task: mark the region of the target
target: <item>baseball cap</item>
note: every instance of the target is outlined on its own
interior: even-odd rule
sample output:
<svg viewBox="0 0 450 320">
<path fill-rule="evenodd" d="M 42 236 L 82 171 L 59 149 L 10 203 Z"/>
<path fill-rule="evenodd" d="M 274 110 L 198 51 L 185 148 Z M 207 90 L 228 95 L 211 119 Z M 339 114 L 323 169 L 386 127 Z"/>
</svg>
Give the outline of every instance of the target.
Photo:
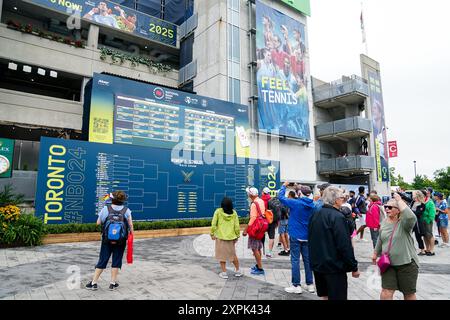
<svg viewBox="0 0 450 320">
<path fill-rule="evenodd" d="M 443 198 L 443 194 L 440 192 L 436 192 L 435 191 L 434 196 L 436 196 L 441 199 Z"/>
<path fill-rule="evenodd" d="M 308 186 L 301 186 L 300 189 L 301 193 L 306 196 L 309 196 L 312 192 L 311 188 Z"/>
<path fill-rule="evenodd" d="M 270 189 L 267 187 L 266 186 L 263 190 L 263 193 L 268 194 L 270 193 Z"/>
<path fill-rule="evenodd" d="M 259 192 L 257 188 L 253 187 L 249 187 L 245 189 L 247 190 L 246 191 L 248 195 L 254 196 L 258 196 Z"/>
<path fill-rule="evenodd" d="M 332 185 L 328 183 L 325 183 L 317 186 L 319 189 L 319 190 L 323 191 L 324 190 L 330 186 Z"/>
</svg>

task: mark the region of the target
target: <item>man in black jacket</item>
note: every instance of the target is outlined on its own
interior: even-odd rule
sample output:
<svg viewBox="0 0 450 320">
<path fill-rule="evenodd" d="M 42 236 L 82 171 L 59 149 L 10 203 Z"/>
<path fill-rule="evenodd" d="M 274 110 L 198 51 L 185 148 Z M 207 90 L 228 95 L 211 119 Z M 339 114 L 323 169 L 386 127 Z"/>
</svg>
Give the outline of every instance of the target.
<svg viewBox="0 0 450 320">
<path fill-rule="evenodd" d="M 323 208 L 312 216 L 309 225 L 309 239 L 310 259 L 311 267 L 314 273 L 315 282 L 318 296 L 326 300 L 347 300 L 347 292 L 348 288 L 347 277 L 347 272 L 352 272 L 353 278 L 358 278 L 360 274 L 358 270 L 358 263 L 355 258 L 351 240 L 351 234 L 345 216 L 340 212 L 340 208 L 345 201 L 345 198 L 342 190 L 334 186 L 330 186 L 325 190 L 322 198 L 324 202 Z"/>
</svg>

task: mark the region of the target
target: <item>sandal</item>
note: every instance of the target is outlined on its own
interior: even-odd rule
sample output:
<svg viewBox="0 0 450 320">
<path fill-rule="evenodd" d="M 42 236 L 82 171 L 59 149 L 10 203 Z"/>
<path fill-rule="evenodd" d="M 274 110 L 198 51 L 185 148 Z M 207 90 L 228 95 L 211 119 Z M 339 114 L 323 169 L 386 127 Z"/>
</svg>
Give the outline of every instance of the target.
<svg viewBox="0 0 450 320">
<path fill-rule="evenodd" d="M 424 256 L 428 254 L 425 252 L 421 252 L 417 254 L 419 255 L 417 256 Z"/>
</svg>

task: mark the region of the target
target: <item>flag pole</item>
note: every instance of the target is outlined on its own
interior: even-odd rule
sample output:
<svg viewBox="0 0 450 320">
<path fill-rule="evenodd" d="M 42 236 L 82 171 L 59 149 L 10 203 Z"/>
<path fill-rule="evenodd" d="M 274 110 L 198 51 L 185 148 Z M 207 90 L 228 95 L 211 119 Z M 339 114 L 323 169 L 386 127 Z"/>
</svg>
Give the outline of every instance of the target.
<svg viewBox="0 0 450 320">
<path fill-rule="evenodd" d="M 368 56 L 368 46 L 367 39 L 364 22 L 363 13 L 364 12 L 363 1 L 361 1 L 361 16 L 360 18 L 361 22 L 362 40 L 365 45 L 365 55 Z"/>
</svg>

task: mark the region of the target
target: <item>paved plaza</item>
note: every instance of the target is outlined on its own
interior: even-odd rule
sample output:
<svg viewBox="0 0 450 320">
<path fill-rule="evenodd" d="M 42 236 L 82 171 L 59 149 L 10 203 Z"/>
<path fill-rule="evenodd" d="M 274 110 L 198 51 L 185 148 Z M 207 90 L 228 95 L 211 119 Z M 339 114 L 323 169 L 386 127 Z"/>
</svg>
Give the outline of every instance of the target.
<svg viewBox="0 0 450 320">
<path fill-rule="evenodd" d="M 216 300 L 301 300 L 318 299 L 317 295 L 304 292 L 300 295 L 286 293 L 283 288 L 288 286 L 291 278 L 289 257 L 275 255 L 270 259 L 263 257 L 263 266 L 266 271 L 265 276 L 255 276 L 250 274 L 250 268 L 255 263 L 251 252 L 247 247 L 247 237 L 241 237 L 237 245 L 237 251 L 244 277 L 236 278 L 232 274 L 233 268 L 229 265 L 229 279 L 225 280 L 218 277 L 220 270 L 219 265 L 214 258 L 214 243 L 207 235 L 135 240 L 134 263 L 128 266 L 125 262 L 119 277 L 120 287 L 115 291 L 109 291 L 109 268 L 102 276 L 99 282 L 99 291 L 89 291 L 83 288 L 90 279 L 98 258 L 100 242 L 47 245 L 33 248 L 0 249 L 0 299 L 48 299 L 52 300 L 65 299 L 85 300 L 132 299 L 176 299 L 197 300 L 201 299 Z M 444 249 L 436 248 L 436 257 L 420 257 L 421 262 L 417 296 L 420 300 L 450 299 L 450 248 Z M 349 276 L 349 300 L 379 300 L 380 279 L 371 263 L 371 241 L 357 241 L 354 247 L 362 274 L 359 279 L 354 279 Z M 364 239 L 369 240 L 370 235 L 367 231 Z M 395 299 L 401 298 L 401 294 L 396 293 Z M 304 280 L 303 265 L 301 278 Z"/>
</svg>

